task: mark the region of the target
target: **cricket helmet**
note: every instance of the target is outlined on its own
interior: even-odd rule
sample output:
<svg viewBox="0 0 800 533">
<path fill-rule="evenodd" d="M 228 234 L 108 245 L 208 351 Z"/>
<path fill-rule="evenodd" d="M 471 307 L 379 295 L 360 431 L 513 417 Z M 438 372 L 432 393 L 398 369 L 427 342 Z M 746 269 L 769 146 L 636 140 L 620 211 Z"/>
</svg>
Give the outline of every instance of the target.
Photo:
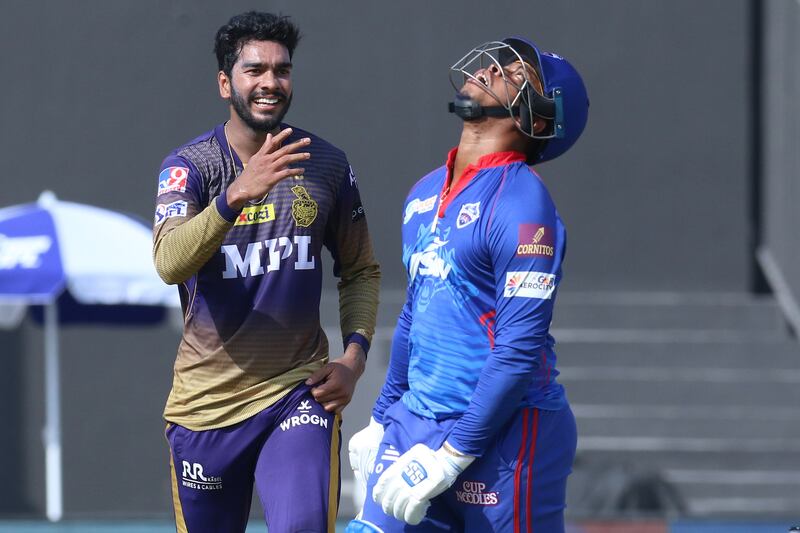
<svg viewBox="0 0 800 533">
<path fill-rule="evenodd" d="M 554 159 L 568 150 L 578 139 L 584 130 L 588 117 L 589 102 L 585 86 L 579 74 L 565 58 L 549 52 L 543 52 L 530 40 L 520 37 L 510 37 L 503 40 L 485 43 L 473 49 L 451 67 L 450 80 L 457 93 L 460 87 L 453 78 L 454 73 L 461 74 L 465 79 L 473 79 L 483 86 L 473 73 L 476 68 L 484 68 L 492 62 L 498 67 L 505 83 L 506 90 L 500 96 L 489 89 L 485 89 L 497 100 L 500 106 L 487 107 L 459 94 L 449 109 L 465 120 L 471 120 L 483 116 L 506 117 L 519 117 L 518 126 L 521 132 L 537 142 L 529 142 L 528 163 L 535 164 Z M 516 61 L 520 61 L 530 65 L 541 83 L 543 95 L 537 92 L 535 80 L 530 78 L 528 71 L 524 69 L 524 82 L 520 85 L 506 77 L 503 68 Z M 547 125 L 543 131 L 533 132 L 534 117 L 545 119 Z M 519 90 L 513 98 L 508 90 L 509 84 Z"/>
</svg>

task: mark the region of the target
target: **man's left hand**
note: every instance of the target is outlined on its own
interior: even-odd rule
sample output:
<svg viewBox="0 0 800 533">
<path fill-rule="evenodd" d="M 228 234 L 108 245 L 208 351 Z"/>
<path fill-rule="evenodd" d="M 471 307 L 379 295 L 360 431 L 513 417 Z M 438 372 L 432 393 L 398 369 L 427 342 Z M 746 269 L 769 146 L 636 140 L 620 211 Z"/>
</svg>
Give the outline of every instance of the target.
<svg viewBox="0 0 800 533">
<path fill-rule="evenodd" d="M 385 513 L 411 525 L 418 525 L 425 516 L 431 500 L 453 485 L 457 477 L 473 461 L 475 457 L 460 454 L 446 443 L 436 451 L 423 444 L 417 444 L 405 453 L 380 476 L 373 490 L 373 500 L 380 505 Z"/>
<path fill-rule="evenodd" d="M 360 345 L 356 343 L 349 344 L 342 357 L 328 363 L 310 376 L 305 383 L 312 386 L 311 393 L 315 400 L 323 406 L 326 411 L 340 413 L 352 398 L 357 380 L 364 371 L 366 360 L 366 355 Z"/>
</svg>

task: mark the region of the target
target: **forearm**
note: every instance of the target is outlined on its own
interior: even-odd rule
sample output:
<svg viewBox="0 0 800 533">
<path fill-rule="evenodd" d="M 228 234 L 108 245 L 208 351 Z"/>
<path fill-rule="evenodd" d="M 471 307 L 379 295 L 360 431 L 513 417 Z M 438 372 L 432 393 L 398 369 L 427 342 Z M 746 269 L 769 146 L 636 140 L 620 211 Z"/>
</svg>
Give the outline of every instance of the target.
<svg viewBox="0 0 800 533">
<path fill-rule="evenodd" d="M 519 406 L 531 382 L 537 363 L 532 354 L 502 348 L 498 351 L 496 345 L 496 351 L 486 362 L 467 410 L 453 428 L 447 440 L 458 450 L 463 453 L 476 456 L 482 455 L 494 435 L 508 420 L 514 412 L 513 407 Z"/>
<path fill-rule="evenodd" d="M 368 343 L 371 342 L 375 327 L 379 297 L 380 279 L 381 275 L 379 266 L 376 262 L 372 261 L 357 270 L 342 274 L 342 278 L 338 285 L 339 293 L 340 321 L 341 329 L 344 339 L 355 333 L 364 337 Z"/>
<path fill-rule="evenodd" d="M 382 423 L 384 412 L 393 404 L 409 389 L 408 380 L 408 366 L 409 362 L 408 343 L 408 336 L 410 323 L 406 320 L 406 316 L 401 313 L 394 332 L 390 359 L 386 377 L 378 397 L 373 408 L 372 415 L 374 419 Z"/>
<path fill-rule="evenodd" d="M 197 272 L 219 249 L 233 223 L 222 217 L 215 201 L 201 212 L 185 223 L 163 234 L 156 233 L 154 245 L 153 258 L 158 275 L 168 284 L 174 284 L 184 282 Z"/>
</svg>

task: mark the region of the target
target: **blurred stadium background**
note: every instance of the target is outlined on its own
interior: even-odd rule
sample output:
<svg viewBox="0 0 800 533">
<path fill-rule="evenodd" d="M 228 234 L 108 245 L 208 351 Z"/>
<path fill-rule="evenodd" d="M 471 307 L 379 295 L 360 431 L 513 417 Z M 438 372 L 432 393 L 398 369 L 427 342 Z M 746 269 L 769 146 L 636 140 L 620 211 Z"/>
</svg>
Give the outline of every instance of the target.
<svg viewBox="0 0 800 533">
<path fill-rule="evenodd" d="M 579 450 L 569 490 L 568 514 L 573 532 L 785 531 L 800 520 L 800 245 L 797 236 L 800 196 L 800 3 L 796 0 L 625 0 L 380 2 L 201 1 L 75 2 L 5 0 L 0 29 L 4 73 L 2 147 L 4 165 L 2 206 L 32 201 L 46 188 L 63 198 L 152 218 L 158 166 L 165 153 L 227 118 L 217 94 L 212 39 L 216 29 L 235 13 L 254 8 L 291 14 L 305 36 L 295 55 L 295 97 L 287 121 L 311 130 L 344 149 L 356 170 L 384 280 L 378 328 L 366 373 L 344 420 L 344 441 L 365 423 L 385 370 L 394 318 L 402 303 L 404 279 L 399 254 L 399 213 L 407 190 L 422 175 L 439 164 L 458 139 L 459 121 L 445 111 L 452 94 L 447 68 L 477 42 L 522 34 L 570 59 L 584 76 L 592 103 L 587 131 L 568 156 L 540 168 L 568 227 L 570 244 L 554 325 L 562 376 L 579 423 Z M 18 329 L 0 331 L 0 531 L 169 532 L 168 458 L 161 416 L 180 330 L 170 321 L 156 327 L 72 326 L 62 329 L 65 523 L 57 527 L 39 523 L 44 514 L 42 334 L 36 322 L 27 318 Z M 329 279 L 323 302 L 324 325 L 331 339 L 339 339 L 334 280 Z M 340 517 L 352 516 L 352 478 L 345 467 Z"/>
</svg>

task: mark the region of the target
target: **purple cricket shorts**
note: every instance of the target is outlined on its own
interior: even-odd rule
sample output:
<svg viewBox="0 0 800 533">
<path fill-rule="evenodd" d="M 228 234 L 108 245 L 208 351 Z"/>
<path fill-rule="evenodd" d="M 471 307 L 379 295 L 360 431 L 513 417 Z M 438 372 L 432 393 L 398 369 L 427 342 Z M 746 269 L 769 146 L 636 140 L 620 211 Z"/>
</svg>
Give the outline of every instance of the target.
<svg viewBox="0 0 800 533">
<path fill-rule="evenodd" d="M 265 519 L 270 533 L 334 532 L 340 489 L 340 416 L 327 412 L 313 399 L 308 386 L 301 384 L 278 402 L 253 417 L 231 426 L 211 430 L 195 431 L 170 423 L 166 431 L 171 453 L 172 489 L 177 531 L 192 533 L 244 533 L 249 517 L 254 482 L 265 513 Z"/>
</svg>

